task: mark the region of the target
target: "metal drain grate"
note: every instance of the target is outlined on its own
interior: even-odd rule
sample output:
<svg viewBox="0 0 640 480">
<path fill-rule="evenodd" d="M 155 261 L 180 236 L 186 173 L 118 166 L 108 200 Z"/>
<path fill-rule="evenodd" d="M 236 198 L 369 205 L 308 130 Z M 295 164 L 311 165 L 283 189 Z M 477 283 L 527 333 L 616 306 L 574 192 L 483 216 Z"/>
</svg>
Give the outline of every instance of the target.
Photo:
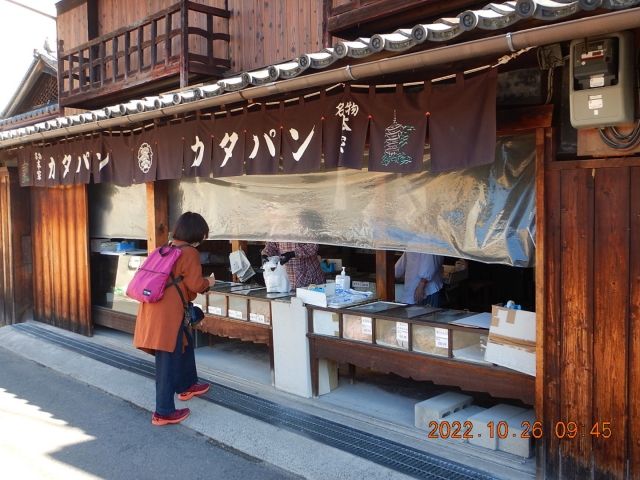
<svg viewBox="0 0 640 480">
<path fill-rule="evenodd" d="M 420 478 L 448 480 L 493 480 L 497 478 L 475 470 L 377 436 L 312 415 L 282 406 L 274 403 L 219 384 L 209 382 L 212 386 L 208 393 L 200 397 L 240 413 L 305 436 L 403 473 Z M 155 365 L 151 362 L 106 347 L 93 344 L 85 340 L 72 338 L 30 323 L 13 325 L 16 329 L 106 364 L 150 378 L 155 378 Z"/>
</svg>

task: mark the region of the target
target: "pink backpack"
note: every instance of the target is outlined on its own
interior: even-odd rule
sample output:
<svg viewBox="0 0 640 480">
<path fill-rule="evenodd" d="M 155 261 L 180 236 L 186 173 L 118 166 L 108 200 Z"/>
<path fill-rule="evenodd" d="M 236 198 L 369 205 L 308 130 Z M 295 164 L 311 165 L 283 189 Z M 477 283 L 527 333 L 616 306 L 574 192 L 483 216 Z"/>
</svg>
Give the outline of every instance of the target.
<svg viewBox="0 0 640 480">
<path fill-rule="evenodd" d="M 182 248 L 189 245 L 187 244 L 176 246 L 168 244 L 157 248 L 151 253 L 134 275 L 126 290 L 126 295 L 133 299 L 147 303 L 154 303 L 162 299 L 165 289 L 178 283 L 184 278 L 181 276 L 167 284 L 167 280 L 171 274 L 174 264 L 182 252 Z"/>
</svg>

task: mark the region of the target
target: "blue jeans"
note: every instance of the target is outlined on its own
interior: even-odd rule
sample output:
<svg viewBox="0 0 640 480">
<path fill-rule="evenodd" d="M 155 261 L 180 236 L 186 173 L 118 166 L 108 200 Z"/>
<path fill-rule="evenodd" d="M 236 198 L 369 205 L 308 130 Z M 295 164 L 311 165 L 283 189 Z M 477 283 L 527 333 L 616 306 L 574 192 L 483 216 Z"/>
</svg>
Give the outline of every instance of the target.
<svg viewBox="0 0 640 480">
<path fill-rule="evenodd" d="M 198 379 L 197 375 L 193 345 L 193 340 L 191 334 L 181 324 L 176 341 L 176 346 L 173 352 L 168 352 L 156 350 L 155 354 L 156 374 L 156 412 L 160 415 L 169 415 L 176 411 L 174 400 L 174 394 L 183 392 L 196 383 Z M 183 332 L 186 336 L 188 344 L 184 348 L 184 354 L 182 344 Z"/>
</svg>

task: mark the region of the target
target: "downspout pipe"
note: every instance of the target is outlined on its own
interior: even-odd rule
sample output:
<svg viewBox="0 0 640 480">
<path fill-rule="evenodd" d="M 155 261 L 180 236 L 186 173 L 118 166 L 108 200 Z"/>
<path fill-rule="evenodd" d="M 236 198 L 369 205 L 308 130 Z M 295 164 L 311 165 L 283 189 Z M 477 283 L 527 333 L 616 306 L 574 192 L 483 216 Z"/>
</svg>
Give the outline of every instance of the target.
<svg viewBox="0 0 640 480">
<path fill-rule="evenodd" d="M 640 8 L 632 8 L 595 16 L 505 34 L 477 40 L 384 59 L 275 82 L 261 86 L 253 87 L 191 102 L 139 113 L 37 133 L 0 141 L 1 148 L 70 135 L 74 135 L 114 127 L 124 127 L 164 116 L 169 116 L 222 105 L 249 100 L 255 100 L 265 97 L 305 89 L 316 88 L 337 83 L 366 79 L 382 75 L 403 72 L 477 57 L 508 54 L 521 49 L 611 33 L 640 27 Z"/>
</svg>

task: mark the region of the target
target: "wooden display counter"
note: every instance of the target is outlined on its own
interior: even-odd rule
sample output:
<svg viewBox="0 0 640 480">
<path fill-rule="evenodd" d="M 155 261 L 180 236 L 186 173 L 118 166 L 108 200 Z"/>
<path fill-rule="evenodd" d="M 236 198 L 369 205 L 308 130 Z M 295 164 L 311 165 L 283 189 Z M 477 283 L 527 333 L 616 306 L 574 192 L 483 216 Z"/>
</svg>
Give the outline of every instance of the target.
<svg viewBox="0 0 640 480">
<path fill-rule="evenodd" d="M 265 287 L 254 287 L 247 285 L 230 282 L 217 282 L 201 300 L 205 317 L 195 328 L 200 331 L 219 336 L 249 341 L 259 344 L 264 344 L 269 347 L 271 376 L 273 383 L 274 373 L 273 333 L 271 322 L 271 300 L 276 298 L 281 299 L 289 297 L 289 294 L 267 294 Z"/>
<path fill-rule="evenodd" d="M 135 330 L 136 316 L 137 315 L 124 312 L 117 311 L 110 308 L 94 305 L 92 308 L 92 324 L 103 326 L 128 333 L 133 334 Z"/>
<path fill-rule="evenodd" d="M 462 318 L 471 313 L 427 307 L 407 307 L 387 302 L 374 302 L 378 304 L 387 303 L 388 308 L 377 311 L 373 307 L 369 313 L 363 306 L 347 308 L 326 308 L 308 305 L 308 337 L 310 342 L 311 374 L 313 395 L 318 396 L 318 363 L 320 359 L 328 359 L 349 365 L 351 379 L 357 366 L 421 381 L 431 381 L 439 385 L 455 386 L 467 391 L 486 392 L 495 397 L 518 399 L 529 405 L 535 405 L 535 377 L 482 361 L 478 353 L 488 334 L 488 329 L 457 326 L 449 323 L 452 319 Z"/>
</svg>

